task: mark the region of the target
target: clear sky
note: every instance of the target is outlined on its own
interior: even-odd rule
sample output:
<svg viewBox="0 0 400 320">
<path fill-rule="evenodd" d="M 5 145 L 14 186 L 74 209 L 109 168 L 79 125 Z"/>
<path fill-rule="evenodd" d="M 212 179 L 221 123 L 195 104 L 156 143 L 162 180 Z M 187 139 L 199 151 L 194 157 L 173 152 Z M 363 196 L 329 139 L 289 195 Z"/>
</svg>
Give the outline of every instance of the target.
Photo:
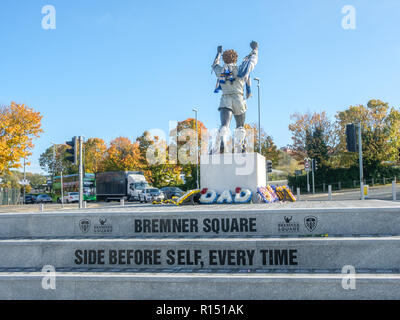
<svg viewBox="0 0 400 320">
<path fill-rule="evenodd" d="M 40 172 L 38 157 L 53 142 L 62 143 L 76 135 L 101 138 L 108 142 L 119 135 L 134 139 L 147 129 L 158 128 L 168 131 L 169 120 L 182 120 L 193 116 L 192 107 L 199 107 L 199 118 L 209 129 L 219 125 L 218 105 L 220 96 L 213 93 L 216 79 L 211 73 L 211 65 L 219 43 L 226 49 L 236 49 L 241 59 L 250 51 L 249 44 L 251 40 L 259 41 L 259 63 L 252 75 L 262 80 L 262 125 L 280 148 L 291 142 L 288 126 L 292 112 L 325 111 L 331 116 L 350 105 L 365 104 L 370 98 L 377 98 L 400 107 L 399 77 L 400 73 L 400 0 L 277 0 L 243 1 L 229 0 L 211 1 L 172 0 L 166 1 L 106 0 L 0 0 L 0 104 L 8 104 L 13 101 L 27 104 L 42 113 L 44 134 L 35 143 L 29 171 Z M 42 29 L 42 7 L 49 4 L 56 8 L 56 30 Z M 356 10 L 356 30 L 342 29 L 342 7 L 351 4 Z M 256 87 L 253 81 L 254 97 L 248 101 L 247 123 L 257 122 L 257 104 Z"/>
</svg>

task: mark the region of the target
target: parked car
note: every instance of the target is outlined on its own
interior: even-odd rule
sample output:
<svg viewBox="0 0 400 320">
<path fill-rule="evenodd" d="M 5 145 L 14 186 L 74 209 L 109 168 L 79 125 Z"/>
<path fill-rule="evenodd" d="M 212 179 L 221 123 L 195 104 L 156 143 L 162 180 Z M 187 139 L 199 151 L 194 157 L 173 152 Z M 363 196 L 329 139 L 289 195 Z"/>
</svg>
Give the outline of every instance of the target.
<svg viewBox="0 0 400 320">
<path fill-rule="evenodd" d="M 64 197 L 64 203 L 68 203 L 79 202 L 79 192 L 68 192 Z"/>
<path fill-rule="evenodd" d="M 27 204 L 32 204 L 36 203 L 36 197 L 35 195 L 27 194 L 25 195 L 25 199 L 24 203 Z"/>
<path fill-rule="evenodd" d="M 36 197 L 36 203 L 52 203 L 53 201 L 51 197 L 49 195 L 45 194 L 41 194 Z"/>
<path fill-rule="evenodd" d="M 164 194 L 166 199 L 171 199 L 174 197 L 181 197 L 184 193 L 180 188 L 176 187 L 163 187 L 165 188 L 161 188 L 161 190 Z"/>
<path fill-rule="evenodd" d="M 139 199 L 141 203 L 146 202 L 144 203 L 156 201 L 160 201 L 164 200 L 164 194 L 157 188 L 145 188 L 139 195 Z"/>
</svg>

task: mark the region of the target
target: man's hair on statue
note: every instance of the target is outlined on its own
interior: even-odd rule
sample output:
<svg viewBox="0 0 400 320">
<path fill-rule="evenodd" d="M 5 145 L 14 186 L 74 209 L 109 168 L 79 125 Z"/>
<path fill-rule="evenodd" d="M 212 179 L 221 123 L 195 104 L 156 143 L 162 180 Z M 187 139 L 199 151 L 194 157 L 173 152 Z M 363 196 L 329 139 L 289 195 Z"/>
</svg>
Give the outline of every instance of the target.
<svg viewBox="0 0 400 320">
<path fill-rule="evenodd" d="M 234 50 L 225 50 L 222 57 L 224 62 L 224 63 L 229 64 L 233 64 L 237 62 L 238 56 L 237 52 Z"/>
</svg>

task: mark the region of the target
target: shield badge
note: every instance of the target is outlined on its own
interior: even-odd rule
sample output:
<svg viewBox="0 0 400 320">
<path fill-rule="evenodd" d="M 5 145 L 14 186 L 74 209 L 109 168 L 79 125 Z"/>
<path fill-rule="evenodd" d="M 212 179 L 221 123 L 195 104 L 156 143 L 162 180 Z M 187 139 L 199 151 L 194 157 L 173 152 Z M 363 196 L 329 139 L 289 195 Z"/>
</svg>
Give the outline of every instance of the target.
<svg viewBox="0 0 400 320">
<path fill-rule="evenodd" d="M 91 223 L 89 219 L 82 219 L 81 221 L 80 219 L 79 225 L 80 229 L 83 233 L 87 233 L 89 231 Z"/>
<path fill-rule="evenodd" d="M 313 216 L 306 216 L 304 220 L 306 228 L 311 232 L 313 232 L 316 228 L 318 224 L 318 220 L 317 217 Z"/>
</svg>

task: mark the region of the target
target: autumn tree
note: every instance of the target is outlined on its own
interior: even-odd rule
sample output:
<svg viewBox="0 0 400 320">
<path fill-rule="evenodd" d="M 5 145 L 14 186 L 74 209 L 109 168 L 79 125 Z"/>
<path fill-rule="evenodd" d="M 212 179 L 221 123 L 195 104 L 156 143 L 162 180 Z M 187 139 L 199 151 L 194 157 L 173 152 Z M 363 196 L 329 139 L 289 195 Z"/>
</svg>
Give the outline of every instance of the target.
<svg viewBox="0 0 400 320">
<path fill-rule="evenodd" d="M 169 149 L 177 154 L 178 163 L 182 166 L 182 173 L 185 178 L 185 184 L 184 188 L 189 189 L 195 189 L 197 185 L 196 149 L 197 147 L 199 158 L 201 154 L 207 154 L 208 152 L 209 132 L 205 126 L 201 121 L 197 121 L 197 137 L 198 145 L 196 146 L 196 120 L 192 118 L 189 118 L 185 120 L 178 122 L 177 127 L 169 134 L 173 137 L 177 137 L 174 143 L 170 144 Z M 198 159 L 198 163 L 200 163 L 200 159 Z"/>
<path fill-rule="evenodd" d="M 16 170 L 10 170 L 5 173 L 2 176 L 0 184 L 0 187 L 10 189 L 17 189 L 21 188 L 21 186 L 20 182 L 22 178 L 21 177 Z"/>
<path fill-rule="evenodd" d="M 12 102 L 10 106 L 0 108 L 0 173 L 4 173 L 9 172 L 10 169 L 21 167 L 21 159 L 26 158 L 31 154 L 30 150 L 34 147 L 33 143 L 33 139 L 38 137 L 43 131 L 41 128 L 41 114 L 28 107 L 23 104 L 17 104 Z"/>
<path fill-rule="evenodd" d="M 140 153 L 139 144 L 136 142 L 132 143 L 131 140 L 125 137 L 118 137 L 110 142 L 110 145 L 106 152 L 103 163 L 102 168 L 105 171 L 136 171 L 142 169 L 142 165 L 139 160 L 140 158 Z"/>
<path fill-rule="evenodd" d="M 170 137 L 173 137 L 173 140 L 169 146 L 171 154 L 173 152 L 177 153 L 178 162 L 183 165 L 196 163 L 195 155 L 196 147 L 195 145 L 196 141 L 196 120 L 192 118 L 187 119 L 177 123 L 177 127 L 173 129 L 170 133 Z M 208 130 L 202 122 L 198 120 L 197 123 L 197 130 L 198 154 L 207 153 L 208 138 Z M 207 141 L 203 141 L 204 138 Z"/>
<path fill-rule="evenodd" d="M 107 146 L 103 139 L 97 138 L 89 138 L 84 144 L 84 162 L 85 172 L 91 173 L 95 173 L 100 172 L 103 170 L 105 160 L 107 152 Z"/>
<path fill-rule="evenodd" d="M 292 134 L 292 143 L 290 147 L 296 160 L 301 161 L 306 157 L 316 157 L 320 159 L 328 159 L 328 154 L 334 154 L 338 142 L 335 130 L 335 124 L 330 120 L 325 112 L 319 113 L 315 112 L 313 113 L 307 113 L 303 114 L 297 113 L 291 115 L 291 119 L 293 122 L 288 126 Z"/>
</svg>

